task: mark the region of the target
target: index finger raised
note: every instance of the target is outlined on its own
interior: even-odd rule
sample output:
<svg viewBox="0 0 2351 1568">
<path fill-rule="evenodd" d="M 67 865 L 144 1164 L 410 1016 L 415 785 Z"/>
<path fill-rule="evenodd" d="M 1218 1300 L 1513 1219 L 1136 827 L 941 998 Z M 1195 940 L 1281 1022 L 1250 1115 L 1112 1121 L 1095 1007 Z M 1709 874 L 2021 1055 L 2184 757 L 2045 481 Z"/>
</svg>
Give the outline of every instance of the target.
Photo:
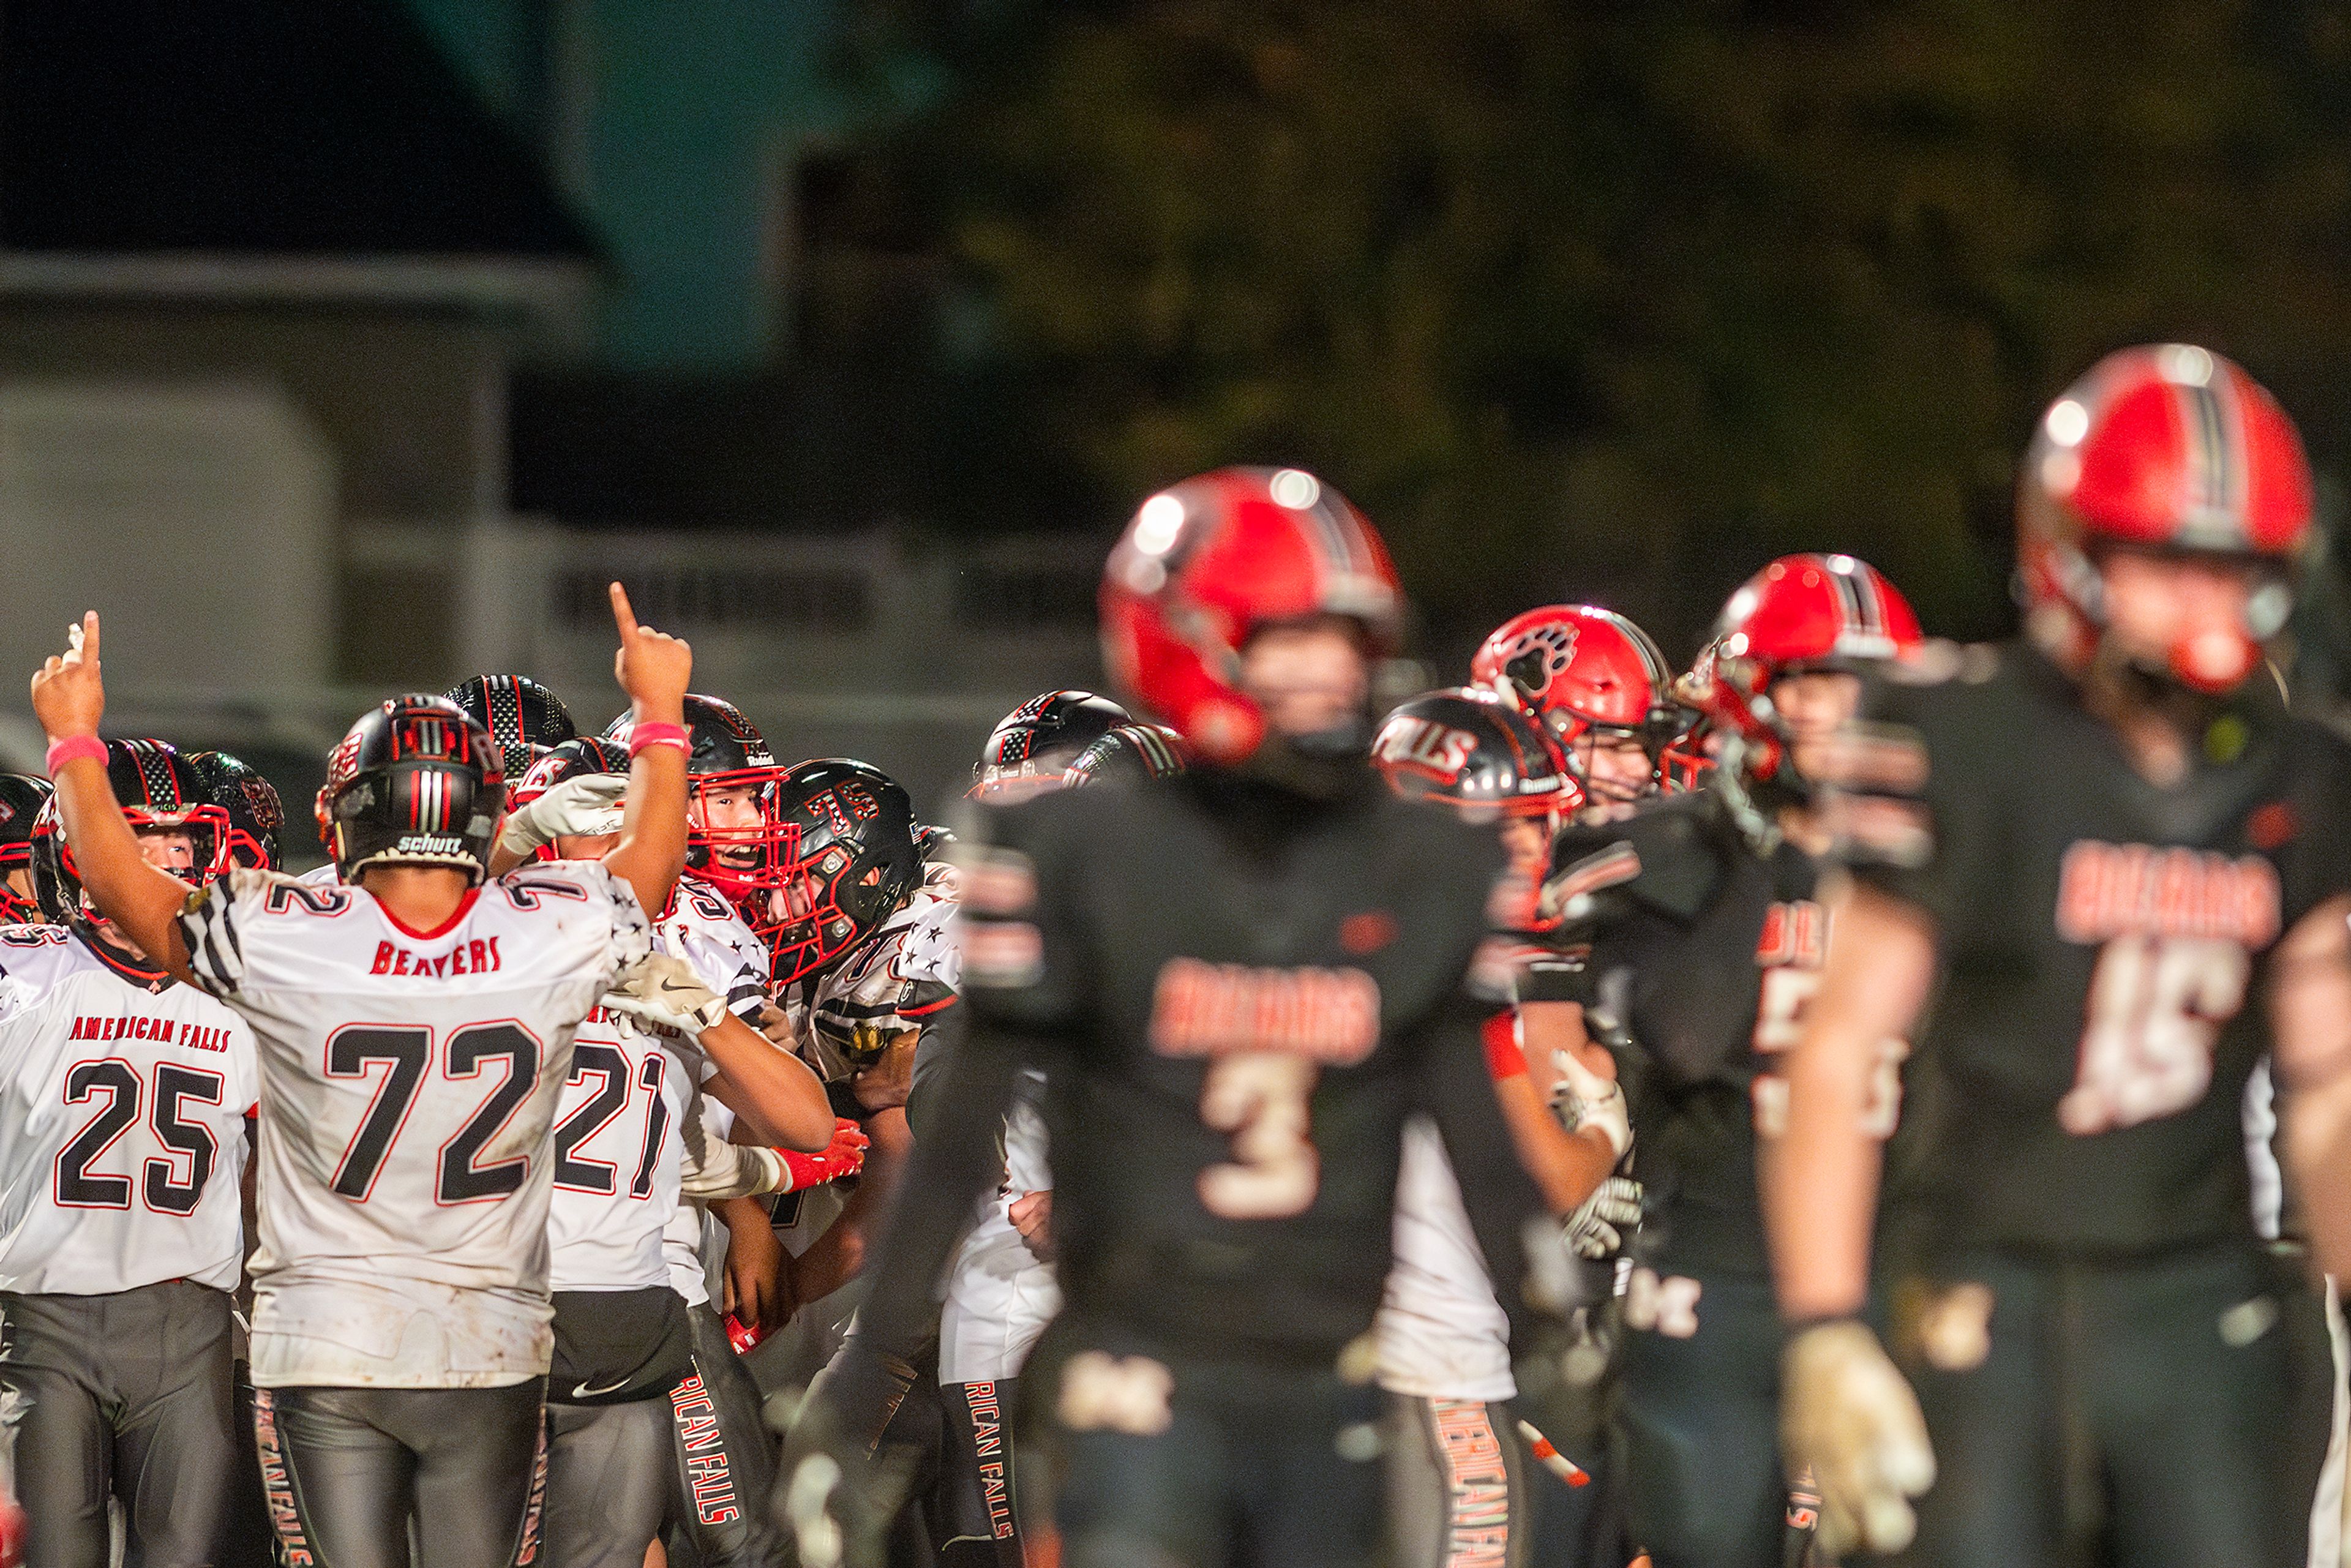
<svg viewBox="0 0 2351 1568">
<path fill-rule="evenodd" d="M 638 622 L 634 615 L 625 589 L 617 580 L 609 583 L 609 593 L 617 628 L 623 641 L 632 638 L 638 631 Z"/>
</svg>

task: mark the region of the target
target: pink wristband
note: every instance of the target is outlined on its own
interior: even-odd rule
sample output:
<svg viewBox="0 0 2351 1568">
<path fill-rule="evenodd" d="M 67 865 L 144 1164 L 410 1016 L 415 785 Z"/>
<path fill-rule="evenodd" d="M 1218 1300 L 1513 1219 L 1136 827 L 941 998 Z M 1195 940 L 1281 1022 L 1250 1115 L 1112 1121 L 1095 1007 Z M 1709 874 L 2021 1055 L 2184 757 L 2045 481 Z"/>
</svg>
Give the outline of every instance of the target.
<svg viewBox="0 0 2351 1568">
<path fill-rule="evenodd" d="M 109 756 L 105 743 L 96 736 L 76 736 L 54 741 L 47 747 L 45 768 L 53 780 L 64 764 L 78 758 L 87 758 L 99 763 L 102 767 L 107 763 Z"/>
<path fill-rule="evenodd" d="M 647 748 L 656 747 L 671 747 L 683 753 L 691 750 L 688 730 L 683 725 L 657 722 L 640 722 L 632 727 L 628 747 L 629 754 L 632 758 Z"/>
</svg>

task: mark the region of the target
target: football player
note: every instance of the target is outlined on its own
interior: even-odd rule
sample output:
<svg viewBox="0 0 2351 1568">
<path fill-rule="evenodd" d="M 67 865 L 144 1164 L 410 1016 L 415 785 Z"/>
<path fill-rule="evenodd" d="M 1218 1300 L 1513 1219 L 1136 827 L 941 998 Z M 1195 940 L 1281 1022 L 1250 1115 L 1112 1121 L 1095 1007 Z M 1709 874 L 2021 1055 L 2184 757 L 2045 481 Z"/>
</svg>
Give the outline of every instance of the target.
<svg viewBox="0 0 2351 1568">
<path fill-rule="evenodd" d="M 1120 705 L 1108 698 L 1081 690 L 1054 690 L 1029 699 L 1006 716 L 991 733 L 975 767 L 969 798 L 1003 805 L 1061 785 L 1064 771 L 1081 753 L 1115 727 L 1132 724 L 1132 716 Z"/>
<path fill-rule="evenodd" d="M 810 1155 L 826 1147 L 835 1119 L 813 1072 L 753 1029 L 765 1003 L 765 951 L 721 896 L 684 875 L 655 928 L 659 946 L 688 962 L 712 997 L 726 998 L 709 1019 L 637 1009 L 625 998 L 592 1012 L 575 1035 L 572 1067 L 554 1117 L 550 1243 L 555 1340 L 548 1409 L 547 1542 L 556 1563 L 637 1568 L 678 1496 L 693 1491 L 673 1434 L 671 1393 L 695 1372 L 687 1303 L 673 1288 L 663 1237 L 679 1205 L 686 1129 L 698 1125 L 705 1089 L 728 1101 L 766 1140 Z M 621 741 L 577 737 L 544 755 L 517 787 L 501 846 L 520 855 L 545 846 L 558 862 L 597 860 L 614 847 L 624 821 L 616 787 L 625 782 L 626 747 Z"/>
<path fill-rule="evenodd" d="M 1756 1191 L 1757 1152 L 1779 1135 L 1786 1092 L 1775 1066 L 1817 981 L 1825 933 L 1814 857 L 1828 841 L 1814 793 L 1831 741 L 1857 702 L 1861 671 L 1917 644 L 1919 627 L 1907 601 L 1875 569 L 1845 556 L 1797 555 L 1772 562 L 1730 597 L 1693 677 L 1680 688 L 1715 728 L 1720 760 L 1703 790 L 1662 797 L 1620 822 L 1575 827 L 1562 835 L 1545 896 L 1562 922 L 1557 944 L 1573 961 L 1531 967 L 1520 996 L 1538 1020 L 1624 1043 L 1632 1054 L 1634 1124 L 1650 1201 L 1625 1302 L 1620 1415 L 1630 1527 L 1659 1568 L 1772 1568 L 1799 1553 L 1808 1514 L 1792 1508 L 1777 1447 L 1778 1332 Z M 1872 1125 L 1890 1132 L 1897 1103 L 1899 1054 L 1888 1047 Z"/>
<path fill-rule="evenodd" d="M 254 1037 L 245 1021 L 204 992 L 183 983 L 85 898 L 78 851 L 53 807 L 43 808 L 31 841 L 36 878 L 57 923 L 0 928 L 0 1445 L 30 1521 L 26 1560 L 38 1568 L 81 1568 L 108 1562 L 110 1498 L 120 1503 L 132 1561 L 190 1565 L 216 1563 L 239 1458 L 234 1426 L 232 1301 L 245 1257 L 240 1190 L 248 1148 L 246 1119 L 258 1095 Z M 229 825 L 184 758 L 160 740 L 115 740 L 101 747 L 107 779 L 124 800 L 131 851 L 184 897 L 226 870 Z"/>
<path fill-rule="evenodd" d="M 231 753 L 204 750 L 187 756 L 211 802 L 222 808 L 229 819 L 228 849 L 234 865 L 266 871 L 277 870 L 281 863 L 281 837 L 285 818 L 282 802 L 273 784 L 256 769 Z"/>
<path fill-rule="evenodd" d="M 829 1299 L 862 1270 L 870 1219 L 878 1213 L 910 1141 L 904 1112 L 921 1037 L 956 1003 L 956 950 L 946 932 L 954 904 L 934 886 L 919 848 L 910 798 L 895 781 L 864 763 L 819 758 L 786 769 L 773 803 L 792 844 L 781 882 L 758 924 L 774 955 L 772 974 L 800 1051 L 831 1088 L 838 1110 L 859 1120 L 874 1143 L 860 1182 L 839 1204 L 800 1204 L 781 1225 L 791 1250 L 789 1299 L 805 1306 Z M 850 1308 L 846 1297 L 806 1323 L 817 1365 L 831 1356 Z"/>
<path fill-rule="evenodd" d="M 240 869 L 197 893 L 146 861 L 118 802 L 95 732 L 104 706 L 95 613 L 33 681 L 34 707 L 49 737 L 57 809 L 90 900 L 170 976 L 199 983 L 253 1023 L 261 1057 L 259 1228 L 252 1357 L 264 1479 L 284 1556 L 344 1565 L 406 1563 L 412 1519 L 423 1565 L 493 1568 L 536 1551 L 535 1475 L 551 1340 L 547 1288 L 550 1125 L 578 1024 L 625 973 L 643 998 L 693 981 L 681 964 L 649 954 L 648 910 L 664 907 L 684 860 L 686 645 L 637 624 L 615 583 L 616 675 L 639 715 L 623 835 L 601 862 L 563 862 L 486 879 L 505 785 L 488 733 L 443 697 L 395 697 L 360 717 L 330 756 L 322 821 L 343 883 L 325 887 Z"/>
<path fill-rule="evenodd" d="M 497 749 L 506 778 L 519 781 L 536 760 L 578 734 L 569 710 L 553 692 L 528 675 L 482 674 L 470 677 L 444 694 L 487 730 Z"/>
<path fill-rule="evenodd" d="M 47 780 L 26 775 L 0 773 L 0 925 L 39 924 L 44 918 L 37 901 L 31 861 L 31 842 L 35 825 L 52 791 Z"/>
<path fill-rule="evenodd" d="M 2311 530 L 2312 479 L 2293 423 L 2241 367 L 2199 347 L 2174 344 L 2112 354 L 2048 407 L 2022 465 L 2017 511 L 2027 636 L 1997 647 L 1929 650 L 1865 695 L 1864 720 L 1839 758 L 1841 850 L 1852 877 L 1831 899 L 1828 962 L 1788 1066 L 1787 1134 L 1766 1183 L 1773 1265 L 1785 1316 L 1784 1442 L 1819 1480 L 1822 1544 L 1953 1568 L 2026 1563 L 2275 1565 L 2306 1562 L 2312 1479 L 2291 1415 L 2300 1378 L 2330 1375 L 2301 1355 L 2317 1313 L 2309 1281 L 2265 1256 L 2252 1227 L 2241 1104 L 2255 1063 L 2273 1052 L 2291 1172 L 2325 1269 L 2351 1268 L 2351 751 L 2327 729 L 2288 715 L 2264 661 Z M 1865 1322 L 1880 1150 L 1869 1118 L 1888 1040 L 1917 1032 L 1921 1103 L 1889 1187 L 1883 1334 Z"/>
<path fill-rule="evenodd" d="M 1671 699 L 1671 670 L 1652 638 L 1623 615 L 1592 605 L 1552 605 L 1524 612 L 1494 630 L 1472 656 L 1471 681 L 1517 700 L 1537 716 L 1583 782 L 1585 819 L 1604 821 L 1625 815 L 1633 803 L 1656 792 L 1664 778 L 1667 749 L 1688 729 L 1690 716 Z"/>
<path fill-rule="evenodd" d="M 1484 1264 L 1436 1126 L 1424 1115 L 1407 1122 L 1395 1222 L 1395 1257 L 1376 1324 L 1380 1385 L 1392 1396 L 1391 1542 L 1395 1561 L 1435 1567 L 1471 1561 L 1525 1563 L 1531 1542 L 1522 1421 L 1507 1406 L 1517 1397 L 1506 1318 Z M 1392 711 L 1372 738 L 1371 758 L 1398 795 L 1440 806 L 1499 832 L 1514 888 L 1529 904 L 1546 872 L 1554 835 L 1581 804 L 1581 789 L 1542 727 L 1511 698 L 1487 688 L 1426 693 Z M 1510 1012 L 1499 1012 L 1485 1023 L 1488 1066 L 1511 1136 L 1556 1213 L 1573 1215 L 1577 1251 L 1597 1259 L 1615 1249 L 1618 1226 L 1639 1217 L 1638 1185 L 1612 1175 L 1631 1146 L 1624 1100 L 1604 1051 L 1539 1062 L 1534 1080 Z M 1545 1102 L 1556 1081 L 1574 1115 L 1573 1130 L 1553 1117 Z"/>
<path fill-rule="evenodd" d="M 920 1333 L 930 1291 L 1000 1171 L 996 1141 L 1024 1064 L 1042 1064 L 1054 1173 L 1053 1244 L 1066 1305 L 1023 1373 L 1029 1404 L 1048 1416 L 1065 1561 L 1216 1565 L 1239 1553 L 1295 1564 L 1367 1563 L 1381 1540 L 1380 1396 L 1345 1349 L 1366 1336 L 1382 1297 L 1405 1120 L 1416 1108 L 1437 1114 L 1486 1256 L 1515 1303 L 1526 1253 L 1520 1226 L 1544 1206 L 1516 1159 L 1480 1056 L 1481 1008 L 1466 991 L 1500 854 L 1493 835 L 1394 798 L 1367 763 L 1372 659 L 1392 648 L 1404 606 L 1384 548 L 1351 504 L 1301 470 L 1228 469 L 1189 480 L 1144 502 L 1107 566 L 1105 651 L 1124 685 L 1196 749 L 1202 765 L 1153 789 L 1067 789 L 992 813 L 965 844 L 962 951 L 968 1032 L 949 1059 L 938 1124 L 917 1145 L 861 1318 L 881 1346 Z M 779 1492 L 807 1563 L 868 1554 L 886 1479 L 866 1462 L 876 1435 L 841 1419 L 905 1375 L 852 1341 L 795 1425 Z"/>
</svg>

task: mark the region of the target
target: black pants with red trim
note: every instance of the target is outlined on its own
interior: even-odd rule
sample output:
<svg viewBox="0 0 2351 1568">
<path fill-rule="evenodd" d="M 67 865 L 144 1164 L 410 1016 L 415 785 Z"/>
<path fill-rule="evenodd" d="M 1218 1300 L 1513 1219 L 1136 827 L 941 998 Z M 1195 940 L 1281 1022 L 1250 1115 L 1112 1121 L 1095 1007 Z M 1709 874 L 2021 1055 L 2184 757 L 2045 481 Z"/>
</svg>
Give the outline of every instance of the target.
<svg viewBox="0 0 2351 1568">
<path fill-rule="evenodd" d="M 714 1311 L 705 1303 L 686 1310 L 693 1367 L 668 1396 L 674 1479 L 664 1540 L 673 1544 L 673 1559 L 690 1559 L 706 1568 L 769 1568 L 789 1560 L 787 1542 L 767 1516 L 765 1503 L 774 1485 L 775 1455 L 762 1423 L 760 1394 Z"/>
<path fill-rule="evenodd" d="M 293 1387 L 256 1391 L 256 1438 L 282 1563 L 328 1568 L 508 1568 L 538 1559 L 545 1475 L 542 1417 L 544 1379 L 495 1388 L 413 1389 Z"/>
<path fill-rule="evenodd" d="M 0 1295 L 0 1475 L 12 1464 L 19 1500 L 27 1512 L 27 1568 L 105 1568 L 110 1552 L 109 1499 L 119 1500 L 124 1512 L 130 1561 L 152 1568 L 193 1568 L 219 1561 L 220 1539 L 238 1473 L 234 1419 L 230 1297 L 217 1289 L 174 1280 L 102 1296 Z"/>
</svg>

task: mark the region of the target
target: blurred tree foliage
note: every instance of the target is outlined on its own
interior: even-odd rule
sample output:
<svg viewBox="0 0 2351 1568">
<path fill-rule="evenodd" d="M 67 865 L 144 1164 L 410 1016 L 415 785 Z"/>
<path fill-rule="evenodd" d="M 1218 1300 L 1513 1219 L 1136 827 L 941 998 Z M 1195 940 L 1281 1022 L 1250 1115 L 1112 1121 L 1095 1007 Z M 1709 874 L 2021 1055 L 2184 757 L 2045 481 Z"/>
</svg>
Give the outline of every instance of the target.
<svg viewBox="0 0 2351 1568">
<path fill-rule="evenodd" d="M 1156 484 L 1228 460 L 1307 463 L 1353 495 L 1386 531 L 1445 658 L 1500 615 L 1550 597 L 1592 597 L 1625 609 L 1687 653 L 1729 588 L 1777 551 L 1845 548 L 1881 564 L 1915 599 L 1931 629 L 1981 635 L 2005 624 L 2011 468 L 2038 407 L 2102 351 L 2137 340 L 2189 337 L 2242 358 L 2298 414 L 2322 462 L 2345 452 L 2346 345 L 2351 345 L 2351 21 L 2339 6 L 2231 0 L 2110 0 L 1573 4 L 1566 0 L 1161 0 L 967 4 L 864 0 L 844 60 L 873 81 L 923 80 L 928 107 L 876 136 L 872 158 L 967 284 L 967 353 L 1025 442 L 1116 516 Z"/>
</svg>

